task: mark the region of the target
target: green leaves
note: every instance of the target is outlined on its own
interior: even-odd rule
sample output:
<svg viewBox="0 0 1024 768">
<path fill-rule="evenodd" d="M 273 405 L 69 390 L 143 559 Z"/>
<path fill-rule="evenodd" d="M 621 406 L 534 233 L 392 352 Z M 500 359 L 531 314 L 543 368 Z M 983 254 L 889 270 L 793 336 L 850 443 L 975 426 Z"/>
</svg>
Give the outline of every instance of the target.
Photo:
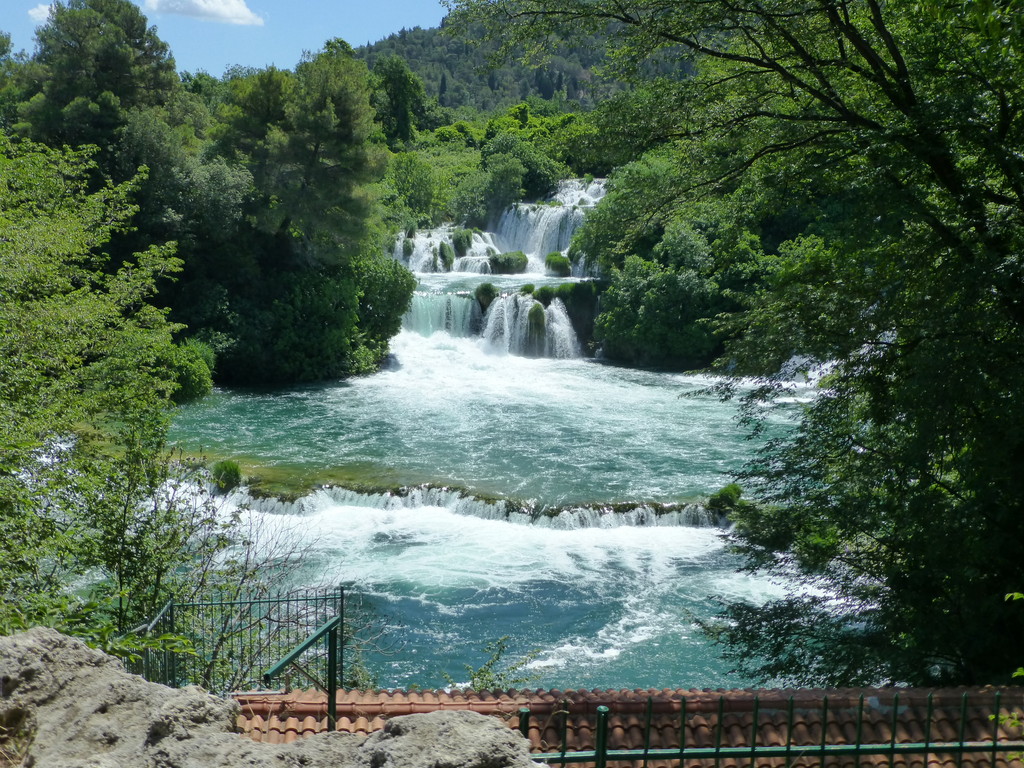
<svg viewBox="0 0 1024 768">
<path fill-rule="evenodd" d="M 973 3 L 961 13 L 928 2 L 766 2 L 740 6 L 725 2 L 467 0 L 453 3 L 452 23 L 482 23 L 510 45 L 582 28 L 611 29 L 610 47 L 617 62 L 636 73 L 659 52 L 693 56 L 696 75 L 670 94 L 675 135 L 613 175 L 608 199 L 588 221 L 578 246 L 618 271 L 605 303 L 607 338 L 622 338 L 678 304 L 685 290 L 668 275 L 685 271 L 668 260 L 694 253 L 674 232 L 697 231 L 711 247 L 700 278 L 718 284 L 743 310 L 716 322 L 731 337 L 720 370 L 760 377 L 746 404 L 753 424 L 765 414 L 764 404 L 786 391 L 788 369 L 828 363 L 828 388 L 800 409 L 800 419 L 788 436 L 770 441 L 742 479 L 758 503 L 738 512 L 734 541 L 754 567 L 765 568 L 813 595 L 727 609 L 734 630 L 723 633 L 728 651 L 746 672 L 801 682 L 1003 683 L 1016 668 L 1015 642 L 1024 632 L 1024 618 L 1001 599 L 1007 589 L 1023 583 L 1024 415 L 1017 392 L 1024 373 L 1024 276 L 1017 259 L 1024 246 L 1024 119 L 1016 2 Z"/>
</svg>

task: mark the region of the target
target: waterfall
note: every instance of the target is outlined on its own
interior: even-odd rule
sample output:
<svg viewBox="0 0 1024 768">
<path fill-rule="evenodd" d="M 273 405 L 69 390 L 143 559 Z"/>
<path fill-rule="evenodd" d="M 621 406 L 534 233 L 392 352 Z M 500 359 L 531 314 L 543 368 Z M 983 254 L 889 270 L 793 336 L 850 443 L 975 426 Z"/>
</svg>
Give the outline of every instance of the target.
<svg viewBox="0 0 1024 768">
<path fill-rule="evenodd" d="M 467 337 L 473 335 L 479 327 L 481 319 L 480 305 L 473 297 L 465 293 L 432 293 L 416 292 L 409 309 L 403 319 L 403 327 L 425 336 L 442 330 L 454 337 Z"/>
<path fill-rule="evenodd" d="M 436 229 L 416 232 L 411 238 L 402 233 L 396 240 L 393 251 L 393 258 L 407 264 L 410 270 L 415 273 L 426 273 L 443 271 L 443 267 L 440 262 L 439 250 L 441 243 L 451 244 L 451 235 L 453 230 L 452 226 L 444 226 Z"/>
<path fill-rule="evenodd" d="M 545 272 L 544 259 L 550 252 L 567 252 L 573 234 L 583 220 L 584 212 L 575 206 L 553 205 L 520 204 L 506 210 L 500 218 L 496 233 L 496 240 L 501 247 L 502 252 L 523 251 L 529 258 L 528 272 L 541 273 Z"/>
<path fill-rule="evenodd" d="M 545 310 L 531 295 L 510 294 L 495 298 L 484 317 L 472 293 L 481 282 L 493 280 L 501 291 L 515 290 L 515 280 L 543 286 L 561 282 L 564 278 L 546 274 L 545 259 L 551 252 L 565 253 L 587 210 L 593 207 L 605 192 L 604 180 L 564 180 L 549 201 L 539 204 L 516 204 L 502 213 L 495 232 L 473 232 L 469 239 L 452 224 L 396 236 L 391 255 L 420 276 L 421 289 L 414 297 L 402 324 L 405 329 L 425 336 L 444 331 L 456 338 L 482 333 L 486 347 L 510 354 L 530 357 L 577 358 L 582 355 L 581 346 L 563 301 L 553 300 Z M 491 275 L 491 256 L 520 250 L 528 256 L 527 276 Z M 573 266 L 573 278 L 586 277 L 586 264 L 582 262 Z M 461 255 L 454 247 L 459 240 Z"/>
<path fill-rule="evenodd" d="M 529 315 L 536 302 L 532 296 L 516 293 L 495 298 L 490 305 L 484 318 L 483 336 L 487 345 L 491 348 L 508 353 L 521 354 L 526 352 L 530 340 Z"/>
<path fill-rule="evenodd" d="M 443 508 L 456 515 L 561 530 L 604 529 L 620 527 L 678 527 L 717 528 L 722 525 L 719 516 L 700 504 L 633 504 L 621 509 L 601 505 L 593 506 L 574 505 L 562 508 L 538 508 L 528 503 L 482 500 L 455 489 L 432 487 L 411 488 L 396 492 L 363 493 L 343 488 L 327 487 L 293 501 L 248 496 L 244 491 L 233 491 L 227 500 L 231 506 L 265 514 L 284 516 L 309 516 L 325 508 L 340 506 L 392 511 Z"/>
<path fill-rule="evenodd" d="M 521 251 L 528 255 L 529 261 L 528 271 L 541 273 L 545 271 L 544 261 L 547 255 L 553 252 L 567 253 L 574 234 L 583 221 L 586 209 L 592 208 L 605 195 L 604 179 L 587 182 L 580 179 L 562 181 L 556 194 L 547 203 L 535 204 L 520 203 L 509 208 L 500 217 L 494 238 L 502 252 Z"/>
<path fill-rule="evenodd" d="M 492 302 L 483 320 L 483 337 L 490 348 L 511 354 L 560 358 L 576 358 L 582 356 L 580 345 L 563 303 L 556 297 L 547 309 L 528 294 L 513 294 L 498 297 Z"/>
<path fill-rule="evenodd" d="M 561 299 L 555 298 L 545 312 L 546 321 L 545 356 L 556 358 L 575 358 L 581 356 L 580 344 L 565 307 Z"/>
</svg>

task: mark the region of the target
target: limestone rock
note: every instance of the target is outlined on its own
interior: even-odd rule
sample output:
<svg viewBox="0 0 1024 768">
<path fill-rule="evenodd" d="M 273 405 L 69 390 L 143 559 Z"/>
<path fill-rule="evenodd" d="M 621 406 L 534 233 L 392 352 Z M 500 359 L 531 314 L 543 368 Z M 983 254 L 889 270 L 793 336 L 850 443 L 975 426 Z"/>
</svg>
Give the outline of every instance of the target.
<svg viewBox="0 0 1024 768">
<path fill-rule="evenodd" d="M 39 628 L 0 639 L 0 766 L 5 760 L 30 768 L 361 768 L 532 768 L 525 740 L 496 720 L 471 712 L 442 712 L 402 717 L 389 721 L 385 730 L 368 737 L 337 733 L 314 736 L 285 745 L 259 744 L 236 734 L 237 703 L 210 695 L 197 687 L 174 690 L 126 673 L 119 661 L 55 631 Z"/>
</svg>

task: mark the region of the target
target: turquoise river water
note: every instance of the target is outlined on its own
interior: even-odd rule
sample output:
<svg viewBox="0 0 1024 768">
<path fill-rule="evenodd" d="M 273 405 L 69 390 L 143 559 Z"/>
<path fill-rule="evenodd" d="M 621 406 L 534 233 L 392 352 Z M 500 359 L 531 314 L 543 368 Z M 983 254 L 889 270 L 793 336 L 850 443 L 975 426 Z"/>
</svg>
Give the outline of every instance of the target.
<svg viewBox="0 0 1024 768">
<path fill-rule="evenodd" d="M 658 502 L 693 502 L 724 485 L 753 449 L 735 421 L 735 406 L 698 393 L 711 382 L 702 377 L 625 369 L 583 358 L 559 306 L 548 309 L 548 357 L 530 358 L 518 354 L 529 300 L 515 293 L 520 285 L 561 282 L 543 273 L 542 254 L 565 249 L 575 226 L 601 193 L 600 185 L 563 187 L 561 206 L 522 206 L 508 213 L 494 232 L 476 236 L 472 252 L 448 273 L 432 271 L 431 248 L 451 234 L 447 229 L 417 235 L 408 262 L 420 279 L 419 291 L 385 370 L 366 378 L 272 392 L 221 389 L 202 402 L 183 408 L 174 425 L 174 439 L 186 446 L 300 473 L 339 469 L 376 484 L 450 486 L 466 490 L 364 495 L 334 489 L 318 492 L 293 504 L 257 503 L 249 513 L 287 524 L 313 543 L 313 557 L 296 582 L 345 584 L 390 624 L 391 651 L 369 654 L 366 661 L 381 687 L 442 685 L 447 674 L 458 680 L 484 661 L 483 644 L 507 634 L 509 660 L 534 652 L 531 688 L 727 687 L 748 683 L 732 674 L 695 623 L 724 601 L 768 599 L 786 587 L 736 572 L 737 559 L 727 551 L 723 530 L 694 510 L 656 516 Z M 533 273 L 501 278 L 484 274 L 487 249 L 527 251 Z M 468 293 L 484 279 L 495 283 L 507 293 L 482 316 Z M 567 509 L 555 518 L 513 514 L 493 497 Z M 617 514 L 604 507 L 615 502 L 649 503 L 630 514 Z"/>
</svg>

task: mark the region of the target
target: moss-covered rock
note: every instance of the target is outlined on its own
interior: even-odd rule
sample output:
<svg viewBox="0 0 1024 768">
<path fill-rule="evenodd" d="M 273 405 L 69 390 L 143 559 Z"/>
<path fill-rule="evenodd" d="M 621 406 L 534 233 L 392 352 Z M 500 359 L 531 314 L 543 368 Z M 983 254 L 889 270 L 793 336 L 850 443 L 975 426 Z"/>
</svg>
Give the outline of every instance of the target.
<svg viewBox="0 0 1024 768">
<path fill-rule="evenodd" d="M 486 312 L 488 308 L 493 301 L 500 294 L 497 288 L 493 283 L 486 282 L 478 285 L 475 291 L 475 297 L 483 311 Z"/>
<path fill-rule="evenodd" d="M 528 332 L 525 352 L 527 356 L 538 357 L 544 355 L 546 336 L 546 315 L 544 306 L 536 301 L 530 308 L 527 319 Z"/>
<path fill-rule="evenodd" d="M 413 255 L 415 247 L 413 239 L 407 237 L 403 240 L 402 245 L 402 251 L 404 258 L 409 259 Z"/>
<path fill-rule="evenodd" d="M 458 229 L 453 234 L 452 238 L 454 250 L 457 256 L 461 257 L 466 255 L 470 250 L 472 243 L 473 234 L 472 230 L 466 229 Z"/>
<path fill-rule="evenodd" d="M 508 253 L 491 255 L 489 260 L 491 272 L 495 274 L 521 274 L 526 271 L 528 264 L 528 257 L 521 251 L 517 251 Z"/>
<path fill-rule="evenodd" d="M 560 252 L 551 252 L 545 259 L 545 267 L 547 271 L 554 275 L 561 277 L 568 277 L 571 273 L 571 260 Z"/>
<path fill-rule="evenodd" d="M 455 258 L 455 251 L 453 247 L 446 242 L 442 242 L 439 247 L 439 256 L 440 262 L 443 266 L 445 271 L 451 271 Z"/>
</svg>

